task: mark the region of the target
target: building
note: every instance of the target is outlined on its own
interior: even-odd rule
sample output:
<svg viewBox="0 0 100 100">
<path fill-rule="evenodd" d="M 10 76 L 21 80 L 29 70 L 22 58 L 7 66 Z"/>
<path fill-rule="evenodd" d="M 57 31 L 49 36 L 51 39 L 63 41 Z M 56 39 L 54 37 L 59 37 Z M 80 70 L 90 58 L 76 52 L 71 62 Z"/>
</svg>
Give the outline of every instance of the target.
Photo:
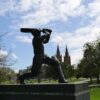
<svg viewBox="0 0 100 100">
<path fill-rule="evenodd" d="M 57 47 L 56 56 L 59 61 L 62 62 L 62 55 L 60 53 L 59 45 L 57 45 Z"/>
<path fill-rule="evenodd" d="M 71 62 L 70 55 L 69 55 L 67 46 L 66 46 L 64 58 L 64 62 L 69 65 L 71 65 Z"/>
<path fill-rule="evenodd" d="M 66 45 L 65 53 L 63 57 L 62 56 L 60 52 L 59 45 L 57 45 L 57 47 L 56 56 L 59 61 L 62 62 L 66 63 L 67 65 L 71 65 L 71 60 L 68 50 L 67 46 Z M 63 60 L 62 61 L 62 59 L 63 59 Z"/>
</svg>

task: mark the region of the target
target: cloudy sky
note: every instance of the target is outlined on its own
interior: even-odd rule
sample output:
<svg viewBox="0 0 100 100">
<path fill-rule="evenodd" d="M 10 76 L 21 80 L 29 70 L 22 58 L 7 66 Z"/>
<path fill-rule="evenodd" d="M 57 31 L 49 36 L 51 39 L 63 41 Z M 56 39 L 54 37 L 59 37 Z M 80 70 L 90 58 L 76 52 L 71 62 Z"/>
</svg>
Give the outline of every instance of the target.
<svg viewBox="0 0 100 100">
<path fill-rule="evenodd" d="M 33 50 L 31 42 L 32 41 L 32 37 L 30 33 L 22 33 L 20 32 L 20 28 L 24 27 L 39 28 L 49 28 L 53 30 L 50 41 L 49 43 L 45 45 L 45 53 L 50 56 L 55 55 L 56 51 L 57 44 L 59 44 L 61 53 L 64 55 L 66 45 L 67 45 L 71 59 L 72 64 L 77 64 L 82 57 L 83 51 L 83 45 L 87 42 L 93 41 L 94 40 L 99 36 L 100 28 L 100 0 L 0 0 L 0 35 L 3 33 L 8 32 L 8 34 L 2 39 L 5 50 L 1 50 L 1 52 L 0 53 L 5 56 L 10 49 L 12 50 L 12 55 L 13 59 L 17 59 L 16 63 L 12 68 L 16 70 L 23 69 L 27 66 L 31 65 L 32 61 L 33 54 Z"/>
</svg>

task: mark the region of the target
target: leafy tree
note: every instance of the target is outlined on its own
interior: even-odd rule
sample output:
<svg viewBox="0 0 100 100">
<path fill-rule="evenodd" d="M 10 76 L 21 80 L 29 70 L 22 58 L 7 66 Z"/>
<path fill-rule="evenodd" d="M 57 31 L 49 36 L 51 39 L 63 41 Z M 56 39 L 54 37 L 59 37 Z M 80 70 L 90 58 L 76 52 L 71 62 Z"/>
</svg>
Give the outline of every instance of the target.
<svg viewBox="0 0 100 100">
<path fill-rule="evenodd" d="M 74 75 L 74 66 L 67 64 L 64 62 L 61 63 L 62 68 L 65 78 L 70 78 L 71 79 Z"/>
<path fill-rule="evenodd" d="M 10 81 L 15 74 L 14 71 L 8 66 L 12 66 L 15 62 L 15 59 L 14 61 L 11 55 L 11 51 L 10 51 L 5 55 L 2 54 L 3 50 L 4 52 L 4 47 L 2 43 L 2 39 L 5 34 L 6 36 L 6 33 L 2 34 L 0 36 L 0 83 L 4 82 L 5 81 Z"/>
<path fill-rule="evenodd" d="M 8 33 L 4 33 L 0 35 L 0 67 L 4 67 L 11 66 L 17 62 L 15 61 L 17 60 L 13 59 L 12 54 L 12 50 L 10 50 L 7 52 L 4 48 L 4 46 L 2 42 L 2 38 Z M 2 52 L 6 52 L 5 56 L 3 53 L 2 55 Z"/>
<path fill-rule="evenodd" d="M 100 41 L 98 38 L 97 40 L 89 43 L 86 43 L 84 47 L 84 52 L 83 57 L 79 64 L 78 65 L 78 69 L 79 71 L 77 72 L 81 72 L 79 74 L 84 77 L 89 77 L 92 83 L 92 78 L 95 77 L 97 78 L 97 83 L 99 83 L 100 81 Z"/>
<path fill-rule="evenodd" d="M 95 57 L 94 61 L 95 69 L 95 75 L 97 79 L 97 83 L 100 83 L 100 39 L 97 39 L 95 42 Z"/>
<path fill-rule="evenodd" d="M 69 77 L 71 79 L 74 75 L 74 66 L 68 66 L 67 71 L 68 75 L 68 79 Z"/>
<path fill-rule="evenodd" d="M 0 67 L 0 84 L 4 82 L 9 81 L 9 82 L 13 80 L 16 75 L 14 71 L 15 70 L 10 69 L 12 68 L 6 67 Z"/>
<path fill-rule="evenodd" d="M 61 64 L 62 70 L 64 74 L 65 78 L 68 78 L 68 70 L 67 72 L 68 67 L 67 67 L 66 63 L 62 62 Z"/>
<path fill-rule="evenodd" d="M 46 71 L 45 76 L 45 77 L 49 79 L 55 79 L 53 80 L 57 79 L 57 75 L 56 70 L 54 67 L 50 66 L 49 67 L 47 64 L 46 69 L 45 73 Z"/>
</svg>

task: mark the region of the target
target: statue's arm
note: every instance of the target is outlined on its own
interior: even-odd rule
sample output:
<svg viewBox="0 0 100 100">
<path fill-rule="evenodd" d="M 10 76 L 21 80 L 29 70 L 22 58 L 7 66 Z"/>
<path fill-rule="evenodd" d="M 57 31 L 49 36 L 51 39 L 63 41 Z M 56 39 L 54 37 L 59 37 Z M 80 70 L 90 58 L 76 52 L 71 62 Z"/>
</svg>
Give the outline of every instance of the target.
<svg viewBox="0 0 100 100">
<path fill-rule="evenodd" d="M 46 34 L 46 37 L 43 42 L 44 44 L 49 42 L 51 33 L 47 33 L 49 34 Z"/>
<path fill-rule="evenodd" d="M 50 29 L 43 29 L 42 31 L 45 35 L 46 36 L 44 40 L 43 41 L 44 44 L 49 42 L 52 30 Z"/>
<path fill-rule="evenodd" d="M 40 42 L 41 41 L 44 43 L 48 43 L 50 36 L 48 34 L 44 34 L 46 35 L 42 35 L 40 38 Z"/>
<path fill-rule="evenodd" d="M 44 34 L 46 35 L 42 35 L 40 38 L 41 41 L 45 44 L 49 42 L 50 38 L 50 35 L 52 34 Z"/>
</svg>

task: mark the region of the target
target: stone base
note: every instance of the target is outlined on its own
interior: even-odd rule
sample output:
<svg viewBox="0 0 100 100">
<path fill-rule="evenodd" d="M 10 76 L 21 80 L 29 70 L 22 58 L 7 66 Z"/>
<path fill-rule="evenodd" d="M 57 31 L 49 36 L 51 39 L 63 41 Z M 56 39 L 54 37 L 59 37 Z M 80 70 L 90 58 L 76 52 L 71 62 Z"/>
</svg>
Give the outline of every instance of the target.
<svg viewBox="0 0 100 100">
<path fill-rule="evenodd" d="M 0 85 L 0 100 L 90 100 L 89 94 L 89 90 L 88 83 L 81 83 L 69 84 L 63 83 L 61 84 L 42 84 L 26 85 Z"/>
</svg>

